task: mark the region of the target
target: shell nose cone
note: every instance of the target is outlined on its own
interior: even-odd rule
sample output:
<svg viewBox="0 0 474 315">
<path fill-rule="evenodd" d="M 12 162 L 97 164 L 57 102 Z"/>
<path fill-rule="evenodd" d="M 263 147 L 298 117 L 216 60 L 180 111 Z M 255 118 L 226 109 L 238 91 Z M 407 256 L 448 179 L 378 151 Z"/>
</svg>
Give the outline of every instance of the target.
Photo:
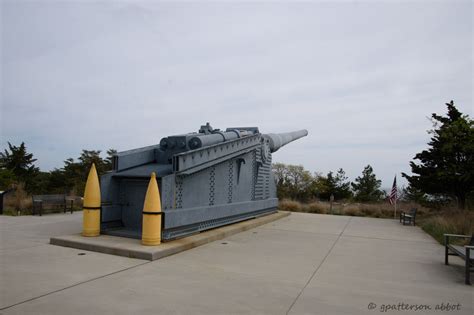
<svg viewBox="0 0 474 315">
<path fill-rule="evenodd" d="M 146 212 L 161 212 L 161 203 L 159 190 L 156 178 L 156 173 L 152 171 L 151 176 L 145 198 L 144 206 L 143 211 Z"/>
<path fill-rule="evenodd" d="M 100 186 L 97 171 L 95 165 L 93 163 L 89 172 L 85 187 L 84 196 L 84 206 L 89 207 L 100 207 L 101 201 L 100 190 Z"/>
</svg>

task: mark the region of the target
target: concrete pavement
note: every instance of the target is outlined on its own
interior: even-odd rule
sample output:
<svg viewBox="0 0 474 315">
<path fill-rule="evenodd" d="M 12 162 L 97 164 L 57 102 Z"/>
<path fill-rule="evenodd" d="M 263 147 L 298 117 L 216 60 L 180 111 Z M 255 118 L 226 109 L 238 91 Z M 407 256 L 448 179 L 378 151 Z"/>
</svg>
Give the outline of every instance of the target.
<svg viewBox="0 0 474 315">
<path fill-rule="evenodd" d="M 403 226 L 394 220 L 294 213 L 283 219 L 171 256 L 152 262 L 48 245 L 49 237 L 80 232 L 82 213 L 50 215 L 39 217 L 0 217 L 0 314 L 149 314 L 370 314 L 383 312 L 390 314 L 444 314 L 435 310 L 436 305 L 457 305 L 457 309 L 443 313 L 448 314 L 473 314 L 474 289 L 464 284 L 462 261 L 451 256 L 452 266 L 444 266 L 444 248 L 417 227 Z M 394 310 L 400 303 L 418 307 L 418 311 Z"/>
</svg>

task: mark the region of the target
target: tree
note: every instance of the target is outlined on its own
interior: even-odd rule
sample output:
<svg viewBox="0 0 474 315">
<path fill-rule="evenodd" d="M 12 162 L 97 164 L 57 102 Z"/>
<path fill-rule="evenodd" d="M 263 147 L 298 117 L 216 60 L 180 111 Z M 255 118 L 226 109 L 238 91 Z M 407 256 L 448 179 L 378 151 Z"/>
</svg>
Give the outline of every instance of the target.
<svg viewBox="0 0 474 315">
<path fill-rule="evenodd" d="M 433 135 L 428 143 L 429 148 L 415 155 L 414 160 L 419 160 L 410 162 L 411 171 L 414 175 L 410 176 L 402 172 L 412 188 L 431 195 L 435 198 L 441 196 L 452 196 L 456 198 L 459 208 L 464 209 L 467 196 L 474 191 L 474 121 L 467 115 L 463 115 L 455 106 L 453 100 L 449 103 L 446 103 L 448 111 L 446 117 L 433 113 L 431 118 L 433 125 L 433 129 L 428 132 Z"/>
<path fill-rule="evenodd" d="M 287 198 L 291 198 L 290 195 L 290 189 L 287 177 L 287 167 L 285 164 L 281 163 L 274 163 L 276 164 L 272 164 L 272 169 L 276 184 L 277 188 L 277 194 L 278 198 L 282 199 Z"/>
<path fill-rule="evenodd" d="M 106 151 L 107 155 L 106 159 L 104 161 L 104 171 L 108 171 L 112 170 L 113 162 L 113 157 L 117 154 L 117 150 L 113 149 L 110 149 Z"/>
<path fill-rule="evenodd" d="M 309 199 L 311 197 L 309 193 L 309 189 L 311 185 L 312 177 L 310 172 L 304 169 L 304 167 L 300 165 L 287 165 L 286 177 L 287 183 L 290 189 L 290 196 L 292 199 L 305 200 Z"/>
<path fill-rule="evenodd" d="M 367 165 L 364 169 L 361 176 L 357 177 L 353 183 L 351 183 L 353 189 L 355 194 L 355 200 L 363 202 L 372 201 L 377 201 L 381 199 L 383 195 L 383 193 L 380 189 L 381 184 L 381 180 L 378 180 L 375 175 L 371 166 Z"/>
<path fill-rule="evenodd" d="M 59 169 L 55 169 L 49 173 L 49 180 L 47 184 L 47 191 L 50 193 L 73 193 L 81 196 L 84 192 L 85 182 L 92 163 L 95 163 L 99 176 L 112 169 L 112 160 L 117 151 L 113 149 L 109 149 L 107 152 L 107 157 L 104 159 L 100 156 L 101 150 L 82 150 L 81 154 L 77 160 L 69 158 L 64 161 L 64 166 Z"/>
<path fill-rule="evenodd" d="M 31 194 L 39 194 L 50 193 L 48 190 L 49 183 L 51 174 L 50 172 L 46 172 L 38 171 L 34 177 L 33 177 L 29 183 L 28 189 L 27 192 Z"/>
<path fill-rule="evenodd" d="M 272 164 L 272 168 L 277 187 L 277 192 L 278 198 L 287 198 L 305 201 L 313 197 L 312 189 L 314 179 L 309 171 L 305 170 L 303 166 L 291 165 L 287 165 L 280 163 Z"/>
<path fill-rule="evenodd" d="M 402 197 L 398 198 L 407 201 L 413 201 L 422 204 L 427 202 L 426 194 L 425 193 L 409 184 L 406 188 L 403 189 L 403 199 Z"/>
<path fill-rule="evenodd" d="M 112 156 L 118 152 L 112 148 L 107 151 L 108 158 L 104 159 L 100 156 L 101 150 L 83 150 L 76 163 L 75 159 L 70 158 L 64 161 L 64 166 L 62 170 L 54 170 L 57 172 L 52 174 L 52 179 L 58 183 L 63 183 L 62 187 L 79 195 L 82 195 L 85 186 L 85 182 L 92 163 L 94 163 L 96 167 L 99 176 L 112 169 Z"/>
<path fill-rule="evenodd" d="M 325 200 L 329 199 L 332 194 L 336 200 L 345 199 L 351 197 L 352 193 L 350 187 L 350 183 L 343 169 L 341 167 L 335 175 L 331 170 L 326 177 L 319 177 L 318 179 L 320 182 L 320 195 L 319 193 L 320 198 Z"/>
<path fill-rule="evenodd" d="M 39 168 L 34 165 L 35 159 L 33 158 L 33 154 L 27 152 L 26 147 L 24 141 L 18 146 L 13 145 L 8 141 L 8 149 L 5 149 L 4 152 L 0 152 L 0 169 L 9 171 L 15 176 L 16 180 L 25 184 L 25 188 L 27 191 L 31 190 L 34 178 L 39 172 Z"/>
<path fill-rule="evenodd" d="M 3 190 L 7 190 L 12 187 L 12 185 L 16 182 L 15 178 L 16 178 L 12 171 L 7 169 L 0 169 L 0 190 L 5 191 Z"/>
<path fill-rule="evenodd" d="M 59 194 L 67 194 L 72 191 L 74 190 L 74 181 L 67 177 L 66 172 L 62 169 L 54 169 L 54 170 L 50 172 L 50 174 L 49 181 L 47 185 L 47 189 L 48 193 Z"/>
</svg>

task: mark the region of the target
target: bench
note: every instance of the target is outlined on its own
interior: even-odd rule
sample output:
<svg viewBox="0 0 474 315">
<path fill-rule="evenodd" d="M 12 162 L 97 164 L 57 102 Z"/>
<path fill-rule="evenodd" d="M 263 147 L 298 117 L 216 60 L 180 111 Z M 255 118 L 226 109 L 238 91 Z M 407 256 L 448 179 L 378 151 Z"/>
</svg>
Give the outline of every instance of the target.
<svg viewBox="0 0 474 315">
<path fill-rule="evenodd" d="M 75 197 L 68 197 L 64 194 L 57 194 L 55 195 L 32 195 L 33 216 L 37 213 L 41 216 L 45 205 L 60 207 L 63 209 L 64 213 L 69 209 L 72 215 L 73 211 L 73 208 Z"/>
<path fill-rule="evenodd" d="M 4 196 L 10 192 L 14 190 L 12 189 L 8 189 L 4 191 L 0 191 L 0 215 L 3 214 L 3 209 L 4 211 L 3 206 Z"/>
<path fill-rule="evenodd" d="M 402 211 L 400 214 L 400 223 L 403 223 L 403 225 L 409 224 L 415 226 L 416 220 L 416 218 L 417 208 L 413 208 L 407 213 Z"/>
<path fill-rule="evenodd" d="M 471 284 L 470 279 L 470 273 L 474 271 L 474 255 L 472 254 L 474 251 L 474 234 L 470 236 L 464 235 L 448 234 L 444 234 L 445 244 L 445 264 L 447 265 L 449 264 L 448 260 L 448 256 L 453 255 L 458 256 L 465 261 L 465 283 L 469 285 Z M 449 244 L 450 237 L 461 238 L 467 239 L 470 238 L 469 244 L 464 246 Z"/>
</svg>

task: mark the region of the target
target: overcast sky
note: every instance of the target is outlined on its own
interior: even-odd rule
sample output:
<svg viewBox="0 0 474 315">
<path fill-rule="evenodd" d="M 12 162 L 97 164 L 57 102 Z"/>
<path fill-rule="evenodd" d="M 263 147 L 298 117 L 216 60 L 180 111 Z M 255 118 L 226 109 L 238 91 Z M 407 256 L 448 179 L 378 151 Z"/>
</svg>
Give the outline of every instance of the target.
<svg viewBox="0 0 474 315">
<path fill-rule="evenodd" d="M 42 170 L 61 168 L 66 157 L 79 157 L 81 149 L 124 150 L 155 144 L 164 136 L 195 131 L 207 121 L 216 129 L 231 126 L 258 126 L 263 133 L 308 129 L 310 135 L 274 153 L 274 161 L 302 165 L 308 170 L 326 173 L 343 167 L 352 181 L 370 163 L 385 187 L 390 187 L 394 174 L 409 171 L 409 162 L 415 154 L 425 148 L 431 123 L 427 118 L 433 112 L 446 113 L 445 103 L 453 99 L 461 111 L 473 117 L 473 5 L 471 1 L 434 1 L 268 2 L 217 2 L 19 1 L 1 1 L 1 147 L 5 149 L 7 140 L 17 145 L 24 141 Z"/>
</svg>

